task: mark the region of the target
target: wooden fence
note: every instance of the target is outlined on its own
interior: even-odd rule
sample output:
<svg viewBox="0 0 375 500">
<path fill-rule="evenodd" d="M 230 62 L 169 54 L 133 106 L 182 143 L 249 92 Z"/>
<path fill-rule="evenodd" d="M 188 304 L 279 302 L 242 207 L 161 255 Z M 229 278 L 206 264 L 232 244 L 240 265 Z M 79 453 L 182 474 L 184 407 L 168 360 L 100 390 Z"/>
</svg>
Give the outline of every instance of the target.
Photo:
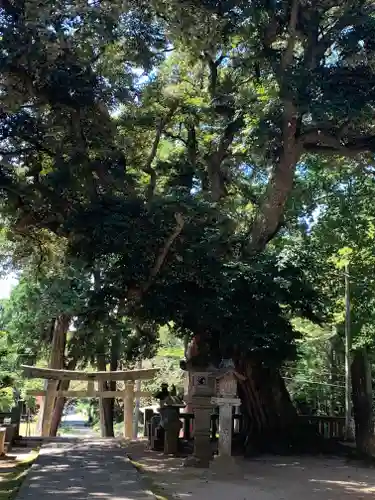
<svg viewBox="0 0 375 500">
<path fill-rule="evenodd" d="M 313 416 L 298 416 L 298 422 L 314 427 L 317 434 L 326 439 L 332 439 L 343 440 L 345 437 L 345 417 Z M 191 439 L 191 431 L 194 418 L 194 413 L 181 413 L 180 416 L 183 426 L 183 438 L 187 440 Z M 211 417 L 211 427 L 210 431 L 212 440 L 217 439 L 219 414 L 213 414 Z M 233 415 L 233 431 L 234 435 L 239 434 L 242 429 L 243 419 L 242 415 Z"/>
<path fill-rule="evenodd" d="M 321 436 L 326 439 L 330 439 L 345 440 L 345 417 L 314 416 L 299 416 L 299 421 L 300 421 L 314 427 L 317 433 Z"/>
</svg>

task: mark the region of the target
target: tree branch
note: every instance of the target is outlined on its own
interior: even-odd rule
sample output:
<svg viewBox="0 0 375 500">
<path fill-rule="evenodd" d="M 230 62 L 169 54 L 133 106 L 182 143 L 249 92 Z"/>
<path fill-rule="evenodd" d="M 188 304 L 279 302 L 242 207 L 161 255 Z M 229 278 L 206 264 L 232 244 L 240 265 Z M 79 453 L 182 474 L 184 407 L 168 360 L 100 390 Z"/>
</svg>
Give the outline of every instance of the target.
<svg viewBox="0 0 375 500">
<path fill-rule="evenodd" d="M 299 9 L 299 0 L 292 0 L 288 29 L 289 35 L 286 48 L 282 55 L 280 65 L 281 95 L 283 102 L 281 151 L 277 162 L 274 166 L 260 207 L 256 214 L 250 233 L 250 241 L 248 247 L 249 253 L 256 253 L 263 250 L 266 245 L 274 236 L 281 226 L 286 203 L 292 190 L 295 170 L 298 159 L 301 154 L 302 149 L 296 139 L 299 120 L 298 111 L 286 83 L 285 75 L 293 62 L 294 50 L 297 37 L 297 25 Z"/>
<path fill-rule="evenodd" d="M 345 140 L 322 130 L 318 129 L 316 130 L 310 131 L 300 136 L 298 141 L 305 152 L 314 152 L 326 154 L 340 154 L 349 157 L 354 157 L 362 153 L 371 153 L 375 152 L 375 136 L 361 136 Z"/>
<path fill-rule="evenodd" d="M 174 140 L 178 140 L 180 141 L 187 146 L 187 141 L 179 134 L 173 134 L 172 132 L 166 131 L 164 133 L 165 136 Z"/>
<path fill-rule="evenodd" d="M 260 207 L 257 213 L 250 231 L 250 241 L 248 247 L 249 253 L 256 253 L 262 250 L 271 239 L 276 235 L 282 224 L 282 219 L 286 203 L 292 190 L 295 170 L 297 162 L 301 154 L 302 149 L 296 140 L 297 124 L 298 122 L 297 111 L 292 101 L 284 100 L 283 121 L 282 150 L 280 157 L 273 170 L 267 186 L 266 192 Z"/>
<path fill-rule="evenodd" d="M 298 15 L 299 7 L 299 0 L 293 0 L 291 8 L 291 12 L 290 17 L 288 29 L 289 35 L 286 49 L 282 57 L 281 62 L 281 71 L 285 72 L 288 67 L 292 63 L 294 50 L 296 39 L 296 31 Z"/>
<path fill-rule="evenodd" d="M 333 25 L 331 25 L 316 44 L 314 48 L 314 57 L 315 61 L 312 61 L 312 67 L 316 66 L 318 62 L 324 55 L 327 50 L 333 45 L 338 34 L 348 26 L 360 26 L 367 17 L 366 13 L 357 12 L 357 16 L 353 16 L 353 2 L 349 0 L 344 1 L 342 7 L 345 9 L 343 13 Z"/>
<path fill-rule="evenodd" d="M 221 138 L 217 152 L 218 158 L 221 164 L 224 159 L 228 151 L 229 146 L 231 145 L 234 139 L 235 135 L 244 125 L 244 115 L 242 112 L 237 118 L 227 125 Z"/>
<path fill-rule="evenodd" d="M 212 197 L 214 201 L 218 201 L 226 195 L 226 190 L 221 171 L 221 166 L 228 153 L 229 148 L 234 140 L 236 134 L 244 125 L 244 115 L 242 112 L 237 118 L 228 124 L 224 130 L 219 142 L 218 149 L 208 156 L 207 161 L 207 171 L 210 184 Z"/>
<path fill-rule="evenodd" d="M 216 93 L 217 82 L 218 76 L 218 68 L 223 61 L 227 56 L 223 54 L 214 60 L 209 53 L 205 51 L 203 55 L 208 65 L 210 71 L 210 75 L 209 92 L 212 100 L 213 98 L 214 100 Z"/>
<path fill-rule="evenodd" d="M 177 103 L 171 107 L 171 108 L 165 117 L 161 118 L 157 127 L 155 136 L 151 150 L 146 162 L 142 169 L 146 173 L 150 176 L 150 180 L 146 196 L 148 201 L 152 198 L 156 187 L 156 178 L 157 180 L 156 172 L 152 166 L 152 164 L 156 156 L 159 144 L 165 127 L 169 122 L 173 116 L 177 108 Z"/>
<path fill-rule="evenodd" d="M 1 150 L 0 151 L 0 156 L 6 157 L 13 156 L 17 156 L 22 154 L 27 153 L 34 150 L 35 149 L 30 147 L 28 148 L 22 148 L 18 150 L 9 151 Z"/>
<path fill-rule="evenodd" d="M 164 264 L 171 247 L 175 241 L 181 233 L 185 224 L 185 220 L 181 213 L 176 213 L 175 216 L 176 222 L 176 226 L 172 233 L 166 240 L 156 259 L 154 264 L 150 272 L 149 278 L 146 283 L 142 287 L 142 292 L 146 293 L 153 283 L 155 278 L 159 273 L 161 269 Z"/>
<path fill-rule="evenodd" d="M 149 290 L 158 274 L 159 274 L 164 264 L 170 250 L 172 246 L 181 233 L 185 224 L 185 221 L 181 213 L 175 213 L 176 226 L 171 234 L 167 238 L 164 243 L 164 244 L 155 260 L 154 264 L 150 271 L 149 276 L 146 282 L 139 286 L 135 286 L 134 288 L 130 289 L 127 295 L 128 305 L 127 310 L 128 314 L 132 308 L 136 308 L 141 302 L 144 294 Z"/>
<path fill-rule="evenodd" d="M 188 134 L 188 139 L 186 143 L 188 156 L 191 167 L 195 170 L 197 162 L 197 145 L 196 132 L 195 127 L 193 123 L 187 123 L 186 126 Z"/>
</svg>

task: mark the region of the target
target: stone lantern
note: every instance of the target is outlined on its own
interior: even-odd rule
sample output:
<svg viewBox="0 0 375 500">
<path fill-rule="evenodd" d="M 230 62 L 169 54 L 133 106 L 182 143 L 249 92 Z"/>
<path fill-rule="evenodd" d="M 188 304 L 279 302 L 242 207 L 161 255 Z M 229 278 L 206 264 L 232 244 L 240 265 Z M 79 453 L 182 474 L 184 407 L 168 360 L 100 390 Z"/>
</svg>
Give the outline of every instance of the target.
<svg viewBox="0 0 375 500">
<path fill-rule="evenodd" d="M 232 453 L 233 418 L 233 408 L 240 406 L 241 402 L 237 395 L 237 383 L 246 379 L 245 377 L 234 370 L 234 368 L 222 368 L 216 375 L 216 397 L 211 398 L 212 404 L 219 406 L 219 441 L 218 445 L 219 457 L 223 458 L 227 457 L 231 457 Z"/>
<path fill-rule="evenodd" d="M 191 390 L 189 396 L 189 403 L 194 414 L 194 443 L 193 456 L 187 459 L 186 465 L 198 467 L 208 467 L 212 456 L 210 436 L 211 415 L 213 406 L 211 401 L 212 397 L 215 393 L 216 383 L 215 372 L 211 370 L 187 365 L 186 369 L 188 370 L 191 384 Z"/>
</svg>

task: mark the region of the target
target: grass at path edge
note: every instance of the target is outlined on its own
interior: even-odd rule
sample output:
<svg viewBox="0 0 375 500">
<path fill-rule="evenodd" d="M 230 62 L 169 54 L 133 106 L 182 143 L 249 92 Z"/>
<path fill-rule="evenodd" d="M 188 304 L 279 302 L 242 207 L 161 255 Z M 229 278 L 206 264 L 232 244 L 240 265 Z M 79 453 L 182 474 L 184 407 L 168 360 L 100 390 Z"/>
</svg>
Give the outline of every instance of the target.
<svg viewBox="0 0 375 500">
<path fill-rule="evenodd" d="M 0 472 L 0 500 L 13 500 L 16 496 L 30 468 L 35 461 L 38 456 L 39 450 L 35 449 L 30 454 L 27 458 L 21 461 L 14 466 L 14 470 L 10 472 Z"/>
</svg>

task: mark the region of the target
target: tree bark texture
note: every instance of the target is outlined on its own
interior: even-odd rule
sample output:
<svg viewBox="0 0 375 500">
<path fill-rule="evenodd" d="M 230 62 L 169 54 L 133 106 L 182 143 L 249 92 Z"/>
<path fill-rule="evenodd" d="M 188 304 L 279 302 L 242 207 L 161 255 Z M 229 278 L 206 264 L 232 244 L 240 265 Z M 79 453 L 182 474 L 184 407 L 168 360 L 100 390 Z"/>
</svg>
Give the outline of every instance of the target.
<svg viewBox="0 0 375 500">
<path fill-rule="evenodd" d="M 52 342 L 51 353 L 49 365 L 50 368 L 62 369 L 64 367 L 65 353 L 66 342 L 67 334 L 70 324 L 71 320 L 71 316 L 63 314 L 56 319 L 54 330 Z"/>
<path fill-rule="evenodd" d="M 99 402 L 100 421 L 101 429 L 101 437 L 114 437 L 113 419 L 113 415 L 111 409 L 111 402 L 110 398 L 101 398 Z M 106 357 L 104 351 L 105 350 L 100 347 L 97 352 L 97 367 L 98 371 L 106 371 Z M 101 385 L 98 390 L 108 390 L 108 385 L 106 381 L 98 383 Z"/>
<path fill-rule="evenodd" d="M 118 334 L 113 334 L 111 341 L 110 364 L 110 371 L 117 371 L 119 366 L 119 357 L 120 339 Z M 110 417 L 113 423 L 115 419 L 115 400 L 116 399 L 113 398 L 109 399 L 109 407 Z M 109 381 L 109 387 L 111 391 L 116 391 L 117 385 L 116 381 Z"/>
<path fill-rule="evenodd" d="M 67 332 L 68 332 L 71 320 L 71 316 L 62 314 L 55 321 L 53 330 L 51 350 L 49 364 L 49 368 L 58 369 L 62 369 L 64 366 L 65 352 Z M 42 422 L 42 435 L 46 436 L 51 435 L 51 430 L 52 419 L 55 403 L 55 398 L 53 397 L 54 389 L 54 381 L 48 381 L 46 390 L 47 392 L 43 407 Z"/>
<path fill-rule="evenodd" d="M 352 381 L 352 394 L 355 426 L 356 442 L 357 450 L 362 454 L 371 455 L 374 450 L 374 429 L 372 407 L 372 394 L 371 371 L 366 348 L 362 348 L 354 351 L 351 369 Z"/>
<path fill-rule="evenodd" d="M 56 398 L 55 406 L 54 406 L 51 423 L 50 436 L 55 437 L 61 422 L 62 416 L 66 401 L 66 398 L 62 397 L 58 397 L 60 398 Z M 69 390 L 70 380 L 64 380 L 59 384 L 58 389 L 65 390 Z"/>
<path fill-rule="evenodd" d="M 262 251 L 270 240 L 275 236 L 281 227 L 286 204 L 293 187 L 293 182 L 296 164 L 288 161 L 285 161 L 276 165 L 270 181 L 264 201 L 257 215 L 251 230 L 249 248 L 251 252 L 257 253 Z"/>
<path fill-rule="evenodd" d="M 61 397 L 57 398 L 53 412 L 51 426 L 50 435 L 54 437 L 57 435 L 57 432 L 61 422 L 63 412 L 67 399 L 68 398 Z M 64 391 L 69 390 L 70 380 L 64 380 L 59 383 L 58 390 Z M 69 370 L 75 370 L 77 363 L 77 359 L 75 358 L 68 363 L 67 368 Z"/>
<path fill-rule="evenodd" d="M 296 111 L 291 103 L 286 102 L 284 111 L 283 122 L 283 142 L 280 156 L 273 169 L 267 188 L 265 195 L 251 229 L 249 247 L 250 252 L 261 252 L 278 231 L 280 229 L 287 201 L 292 191 L 296 166 L 301 154 L 301 149 L 296 138 L 297 124 L 297 120 Z"/>
<path fill-rule="evenodd" d="M 243 429 L 245 445 L 245 453 L 248 454 L 254 451 L 279 451 L 281 447 L 288 446 L 295 428 L 297 420 L 297 413 L 278 369 L 264 366 L 261 362 L 242 358 L 237 364 L 237 370 L 246 377 L 245 381 L 239 383 L 239 392 L 242 402 L 242 413 L 244 417 Z"/>
</svg>

